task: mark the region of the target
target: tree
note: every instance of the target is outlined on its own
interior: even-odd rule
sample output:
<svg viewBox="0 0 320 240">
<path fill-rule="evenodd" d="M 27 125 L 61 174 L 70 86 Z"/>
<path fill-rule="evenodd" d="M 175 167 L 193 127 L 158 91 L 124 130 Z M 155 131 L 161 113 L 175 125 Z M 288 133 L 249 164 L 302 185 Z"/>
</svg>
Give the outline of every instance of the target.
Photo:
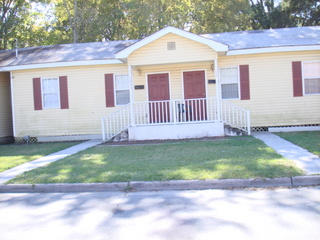
<svg viewBox="0 0 320 240">
<path fill-rule="evenodd" d="M 100 41 L 103 39 L 111 40 L 123 37 L 123 19 L 124 15 L 123 6 L 123 1 L 113 0 L 54 0 L 54 13 L 56 30 L 64 32 L 69 39 L 69 41 L 77 42 Z"/>
<path fill-rule="evenodd" d="M 252 0 L 250 0 L 252 12 L 251 20 L 251 24 L 253 29 L 264 29 L 275 28 L 288 27 L 295 26 L 295 24 L 290 17 L 290 13 L 288 11 L 283 8 L 283 4 L 281 2 L 280 4 L 276 6 L 274 0 L 258 0 L 255 2 Z"/>
<path fill-rule="evenodd" d="M 125 17 L 124 21 L 125 27 L 125 32 L 128 38 L 142 38 L 169 25 L 184 29 L 190 23 L 191 9 L 191 4 L 192 0 L 160 0 L 156 1 L 152 0 L 128 0 L 124 1 L 125 5 Z"/>
<path fill-rule="evenodd" d="M 193 1 L 192 22 L 191 26 L 191 30 L 196 33 L 209 33 L 229 31 L 246 30 L 251 29 L 250 22 L 250 6 L 248 0 L 217 0 L 213 1 L 209 0 L 199 0 L 197 1 Z"/>
<path fill-rule="evenodd" d="M 29 3 L 23 0 L 1 0 L 0 3 L 0 16 L 1 20 L 0 27 L 0 49 L 7 49 L 10 42 L 11 42 L 15 41 L 16 33 L 17 26 L 22 22 L 25 14 L 26 13 L 29 6 Z"/>
<path fill-rule="evenodd" d="M 306 26 L 315 26 L 320 24 L 320 1 L 318 0 L 303 0 L 305 1 L 297 0 L 284 0 L 284 4 L 283 4 L 286 11 L 290 13 L 290 16 L 295 25 Z"/>
</svg>

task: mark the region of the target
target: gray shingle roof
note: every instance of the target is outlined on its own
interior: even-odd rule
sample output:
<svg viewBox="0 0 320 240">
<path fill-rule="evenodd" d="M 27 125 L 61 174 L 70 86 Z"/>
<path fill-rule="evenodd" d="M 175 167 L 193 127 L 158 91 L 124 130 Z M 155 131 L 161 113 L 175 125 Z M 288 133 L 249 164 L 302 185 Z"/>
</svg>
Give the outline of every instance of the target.
<svg viewBox="0 0 320 240">
<path fill-rule="evenodd" d="M 114 54 L 119 51 L 127 47 L 138 40 L 127 40 L 125 41 L 94 42 L 87 43 L 67 44 L 61 44 L 57 45 L 36 47 L 24 48 L 18 50 L 19 57 L 17 59 L 15 56 L 15 50 L 8 50 L 0 51 L 0 66 L 9 66 L 31 64 L 43 63 L 62 62 L 77 61 L 96 60 L 101 60 L 110 59 L 114 58 Z"/>
<path fill-rule="evenodd" d="M 320 44 L 320 26 L 313 27 L 304 27 L 284 28 L 265 30 L 246 31 L 230 32 L 210 34 L 206 34 L 200 35 L 207 38 L 218 42 L 223 43 L 229 46 L 229 50 L 234 50 L 255 48 L 270 47 L 292 46 L 307 45 L 313 45 Z"/>
<path fill-rule="evenodd" d="M 0 51 L 0 68 L 6 66 L 13 66 L 31 64 L 37 64 L 59 62 L 84 61 L 89 60 L 100 60 L 113 59 L 115 54 L 138 41 L 139 40 L 126 40 L 122 41 L 96 42 L 87 43 L 65 44 L 25 48 L 19 49 L 19 57 L 15 58 L 15 50 L 6 50 Z M 320 26 L 314 27 L 302 27 L 275 29 L 266 30 L 248 31 L 229 32 L 223 33 L 206 34 L 200 35 L 206 38 L 225 44 L 229 46 L 229 50 L 233 50 L 268 47 L 292 46 L 309 45 L 315 45 L 320 44 Z"/>
</svg>

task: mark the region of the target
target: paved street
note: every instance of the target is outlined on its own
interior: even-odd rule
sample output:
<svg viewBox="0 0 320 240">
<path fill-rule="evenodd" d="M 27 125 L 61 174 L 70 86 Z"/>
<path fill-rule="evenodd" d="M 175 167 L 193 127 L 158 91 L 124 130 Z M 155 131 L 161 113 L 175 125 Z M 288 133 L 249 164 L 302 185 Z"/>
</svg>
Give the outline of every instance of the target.
<svg viewBox="0 0 320 240">
<path fill-rule="evenodd" d="M 248 191 L 250 190 L 238 190 L 234 191 L 226 190 L 182 191 L 121 193 L 88 193 L 66 194 L 57 193 L 47 194 L 0 194 L 0 240 L 23 239 L 58 239 L 79 240 L 112 239 L 116 240 L 127 239 L 144 239 L 153 240 L 168 239 L 172 240 L 179 239 L 187 240 L 192 239 L 202 240 L 215 239 L 292 239 L 319 239 L 320 233 L 320 188 L 313 188 L 287 189 Z"/>
</svg>

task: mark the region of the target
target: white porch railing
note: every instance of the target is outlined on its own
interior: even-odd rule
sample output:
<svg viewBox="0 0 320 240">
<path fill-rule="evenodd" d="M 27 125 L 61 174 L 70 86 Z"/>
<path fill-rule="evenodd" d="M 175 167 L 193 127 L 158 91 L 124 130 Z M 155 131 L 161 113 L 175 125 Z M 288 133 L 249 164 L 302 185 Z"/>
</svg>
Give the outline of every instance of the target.
<svg viewBox="0 0 320 240">
<path fill-rule="evenodd" d="M 132 107 L 133 111 L 133 117 L 130 118 L 130 105 L 121 106 L 117 111 L 113 112 L 106 117 L 101 119 L 102 129 L 102 137 L 103 141 L 110 139 L 129 127 L 131 118 L 131 124 L 135 126 L 144 125 L 169 124 L 191 123 L 220 121 L 232 127 L 240 129 L 246 132 L 250 135 L 250 113 L 249 111 L 230 102 L 224 101 L 217 101 L 215 97 L 208 97 L 210 98 L 187 99 L 174 100 L 156 101 L 151 101 L 135 102 Z"/>
<path fill-rule="evenodd" d="M 166 124 L 183 123 L 190 122 L 194 122 L 213 121 L 217 120 L 217 103 L 214 97 L 208 98 L 190 99 L 176 100 L 156 101 L 152 101 L 138 102 L 134 103 L 135 125 L 143 125 Z"/>
<path fill-rule="evenodd" d="M 222 101 L 220 105 L 221 109 L 221 118 L 222 122 L 232 127 L 240 129 L 243 131 L 247 132 L 248 135 L 251 135 L 250 112 L 250 111 L 243 108 L 233 103 L 226 101 Z"/>
<path fill-rule="evenodd" d="M 114 112 L 111 113 L 101 119 L 102 133 L 102 140 L 104 141 L 108 140 L 125 130 L 129 127 L 130 119 L 130 117 L 129 104 L 122 106 Z"/>
</svg>

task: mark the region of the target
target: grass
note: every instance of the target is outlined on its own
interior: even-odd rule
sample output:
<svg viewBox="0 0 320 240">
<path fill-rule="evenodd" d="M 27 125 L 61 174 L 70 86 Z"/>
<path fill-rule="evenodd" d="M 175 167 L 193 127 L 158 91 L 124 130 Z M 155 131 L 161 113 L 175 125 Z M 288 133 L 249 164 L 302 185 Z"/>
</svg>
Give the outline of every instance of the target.
<svg viewBox="0 0 320 240">
<path fill-rule="evenodd" d="M 54 152 L 56 152 L 79 143 L 80 142 L 64 142 L 62 143 L 43 143 L 24 145 L 15 144 L 5 145 L 0 145 L 0 173 L 6 170 L 16 166 L 36 159 Z"/>
<path fill-rule="evenodd" d="M 251 137 L 232 137 L 234 138 L 221 139 L 213 141 L 192 141 L 173 143 L 166 143 L 154 145 L 116 146 L 110 146 L 102 145 L 87 150 L 53 163 L 46 167 L 44 167 L 25 173 L 10 181 L 10 183 L 79 183 L 102 182 L 145 181 L 181 179 L 202 179 L 235 178 L 279 177 L 300 175 L 304 173 L 290 161 L 283 158 L 261 142 Z"/>
<path fill-rule="evenodd" d="M 307 132 L 291 132 L 281 133 L 277 133 L 277 135 L 301 147 L 306 149 L 311 152 L 319 156 L 320 156 L 320 131 L 309 131 Z"/>
</svg>

